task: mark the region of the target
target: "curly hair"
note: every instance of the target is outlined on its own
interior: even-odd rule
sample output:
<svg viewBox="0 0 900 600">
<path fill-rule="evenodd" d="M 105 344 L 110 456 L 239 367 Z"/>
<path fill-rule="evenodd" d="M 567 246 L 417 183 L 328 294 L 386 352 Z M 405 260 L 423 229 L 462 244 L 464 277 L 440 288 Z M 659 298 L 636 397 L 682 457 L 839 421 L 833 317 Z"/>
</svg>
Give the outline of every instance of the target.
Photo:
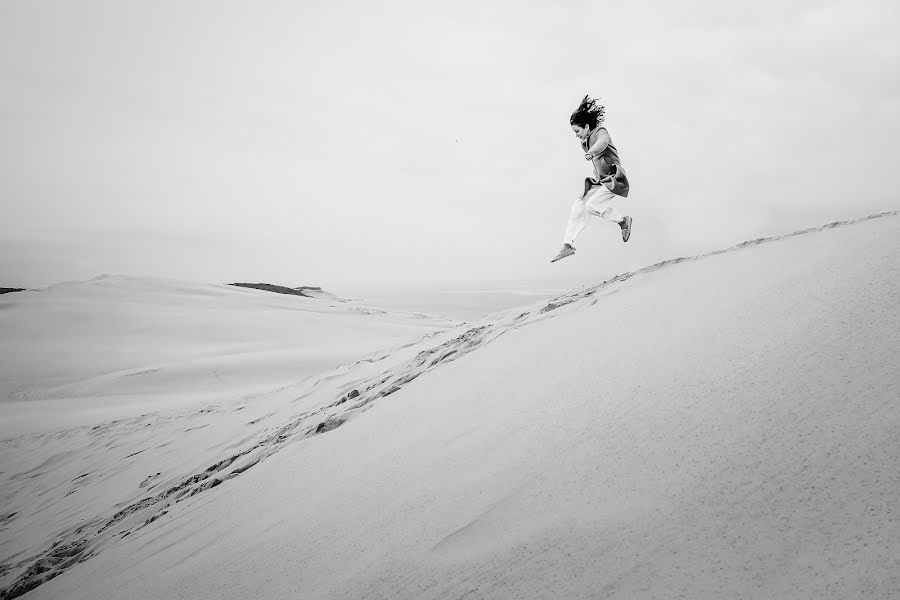
<svg viewBox="0 0 900 600">
<path fill-rule="evenodd" d="M 577 109 L 570 115 L 570 124 L 593 129 L 597 127 L 603 123 L 605 116 L 605 108 L 599 101 L 599 99 L 591 99 L 589 95 L 585 95 Z"/>
</svg>

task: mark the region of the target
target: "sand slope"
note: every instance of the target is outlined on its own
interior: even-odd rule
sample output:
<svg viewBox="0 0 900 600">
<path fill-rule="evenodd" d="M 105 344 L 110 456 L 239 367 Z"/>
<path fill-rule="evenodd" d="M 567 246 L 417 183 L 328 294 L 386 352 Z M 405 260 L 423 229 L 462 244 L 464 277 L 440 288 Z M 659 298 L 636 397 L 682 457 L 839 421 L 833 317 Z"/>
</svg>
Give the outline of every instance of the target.
<svg viewBox="0 0 900 600">
<path fill-rule="evenodd" d="M 9 568 L 6 582 L 62 573 L 26 595 L 30 598 L 772 598 L 888 597 L 900 593 L 900 478 L 900 355 L 900 218 L 893 214 L 749 243 L 699 258 L 678 259 L 456 330 L 442 331 L 262 400 L 278 407 L 265 431 L 233 427 L 234 447 L 220 447 L 208 468 L 144 482 L 146 493 L 117 513 L 99 513 L 88 527 L 55 532 L 56 548 Z M 112 438 L 123 444 L 166 426 L 163 422 L 133 420 L 107 426 L 121 429 Z M 221 416 L 196 414 L 196 425 L 218 429 Z M 102 439 L 106 430 L 81 432 Z"/>
<path fill-rule="evenodd" d="M 297 412 L 297 401 L 324 373 L 344 369 L 368 356 L 450 328 L 454 322 L 369 309 L 359 304 L 281 295 L 229 286 L 121 276 L 103 276 L 90 281 L 61 284 L 44 290 L 11 294 L 0 299 L 0 389 L 7 393 L 0 404 L 0 591 L 23 577 L 31 584 L 96 551 L 110 536 L 128 531 L 112 527 L 139 506 L 173 486 L 193 493 L 196 473 L 237 453 L 245 459 L 233 469 L 259 460 L 266 440 Z M 48 552 L 66 555 L 43 559 Z"/>
</svg>

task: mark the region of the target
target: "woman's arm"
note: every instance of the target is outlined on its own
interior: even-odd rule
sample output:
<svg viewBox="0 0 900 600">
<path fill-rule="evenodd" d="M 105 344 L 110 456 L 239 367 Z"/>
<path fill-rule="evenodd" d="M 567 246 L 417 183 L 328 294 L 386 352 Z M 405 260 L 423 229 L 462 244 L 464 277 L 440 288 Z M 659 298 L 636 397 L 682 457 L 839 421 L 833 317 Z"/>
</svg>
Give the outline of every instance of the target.
<svg viewBox="0 0 900 600">
<path fill-rule="evenodd" d="M 607 129 L 600 129 L 596 130 L 597 135 L 596 139 L 587 151 L 585 157 L 586 159 L 591 160 L 603 152 L 609 144 L 611 140 Z"/>
</svg>

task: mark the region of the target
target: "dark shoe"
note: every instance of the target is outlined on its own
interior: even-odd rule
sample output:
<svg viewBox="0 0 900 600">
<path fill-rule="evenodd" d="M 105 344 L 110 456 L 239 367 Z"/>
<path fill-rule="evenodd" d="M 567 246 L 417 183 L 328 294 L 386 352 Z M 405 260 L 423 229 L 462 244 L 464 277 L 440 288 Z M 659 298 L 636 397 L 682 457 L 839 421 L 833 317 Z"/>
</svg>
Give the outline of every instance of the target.
<svg viewBox="0 0 900 600">
<path fill-rule="evenodd" d="M 622 222 L 620 223 L 620 227 L 622 232 L 622 236 L 623 242 L 627 242 L 630 238 L 631 230 L 632 219 L 630 216 L 626 216 Z"/>
<path fill-rule="evenodd" d="M 569 256 L 575 253 L 575 249 L 569 244 L 564 244 L 563 248 L 559 252 L 555 257 L 551 259 L 551 263 L 557 261 L 561 259 Z"/>
</svg>

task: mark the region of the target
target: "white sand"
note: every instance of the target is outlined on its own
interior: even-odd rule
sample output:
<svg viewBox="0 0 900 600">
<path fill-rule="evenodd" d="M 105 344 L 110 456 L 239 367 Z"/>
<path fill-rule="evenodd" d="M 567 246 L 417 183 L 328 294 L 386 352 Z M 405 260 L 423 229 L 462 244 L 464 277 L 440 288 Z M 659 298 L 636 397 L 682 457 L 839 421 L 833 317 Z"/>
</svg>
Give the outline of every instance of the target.
<svg viewBox="0 0 900 600">
<path fill-rule="evenodd" d="M 886 598 L 900 595 L 900 307 L 900 217 L 891 215 L 658 266 L 462 329 L 446 331 L 274 393 L 206 411 L 160 411 L 99 426 L 4 440 L 2 513 L 18 513 L 0 527 L 5 587 L 37 562 L 30 549 L 40 548 L 46 575 L 60 573 L 25 598 L 766 598 Z M 51 441 L 61 450 L 34 466 L 31 453 Z M 22 483 L 32 477 L 53 482 L 40 488 Z M 9 548 L 29 548 L 11 557 Z"/>
</svg>

